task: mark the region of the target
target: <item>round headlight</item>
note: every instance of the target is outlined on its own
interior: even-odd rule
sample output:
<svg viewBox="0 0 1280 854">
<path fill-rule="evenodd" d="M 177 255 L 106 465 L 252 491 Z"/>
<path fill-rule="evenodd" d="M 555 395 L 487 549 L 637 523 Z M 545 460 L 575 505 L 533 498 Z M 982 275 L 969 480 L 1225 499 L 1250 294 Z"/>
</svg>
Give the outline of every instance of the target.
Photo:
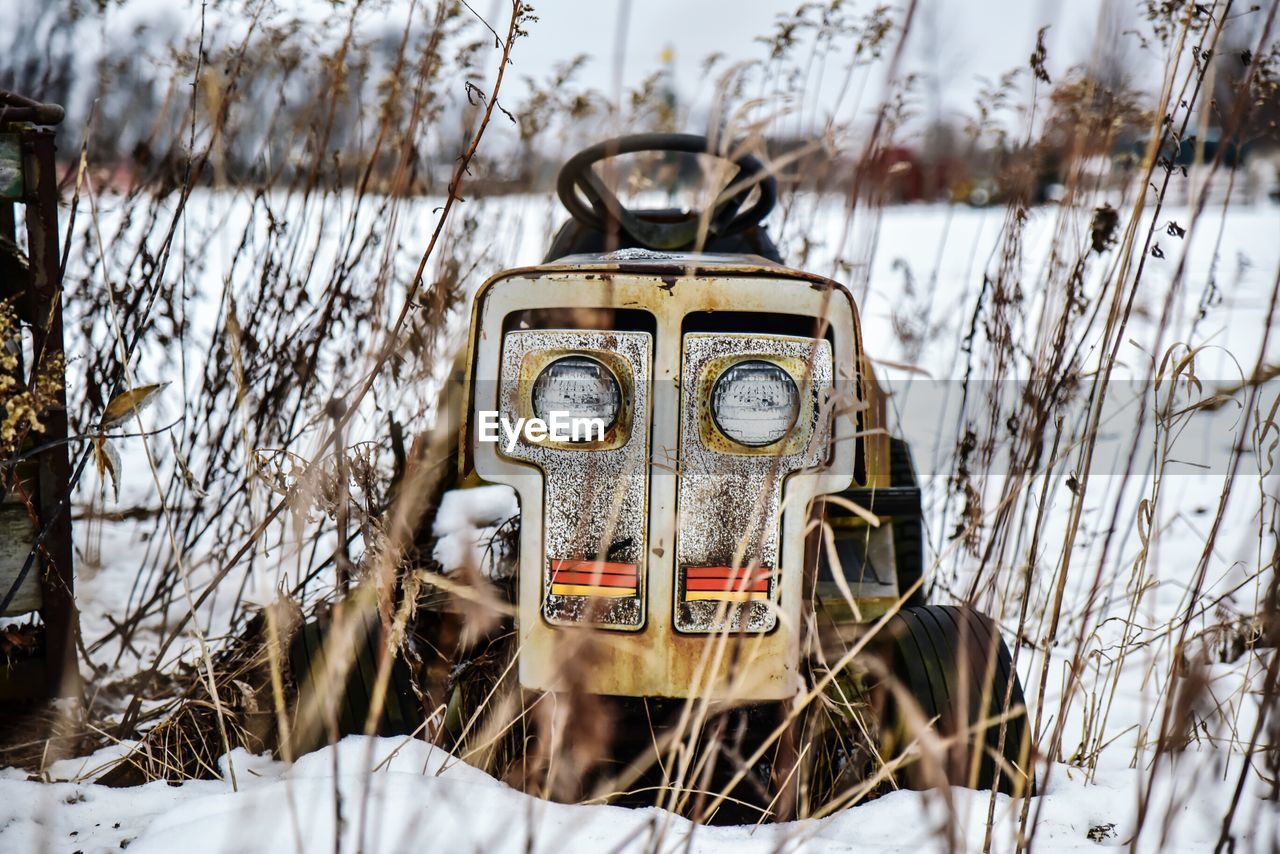
<svg viewBox="0 0 1280 854">
<path fill-rule="evenodd" d="M 553 413 L 563 413 L 572 419 L 601 419 L 606 431 L 616 422 L 621 400 L 621 394 L 618 383 L 612 372 L 601 362 L 586 356 L 567 356 L 551 363 L 537 376 L 532 388 L 532 407 L 537 417 L 550 423 Z"/>
<path fill-rule="evenodd" d="M 738 362 L 725 370 L 714 383 L 711 396 L 711 412 L 717 427 L 726 436 L 744 446 L 759 447 L 770 445 L 784 438 L 795 423 L 799 409 L 799 393 L 793 378 L 776 364 L 759 360 Z"/>
</svg>

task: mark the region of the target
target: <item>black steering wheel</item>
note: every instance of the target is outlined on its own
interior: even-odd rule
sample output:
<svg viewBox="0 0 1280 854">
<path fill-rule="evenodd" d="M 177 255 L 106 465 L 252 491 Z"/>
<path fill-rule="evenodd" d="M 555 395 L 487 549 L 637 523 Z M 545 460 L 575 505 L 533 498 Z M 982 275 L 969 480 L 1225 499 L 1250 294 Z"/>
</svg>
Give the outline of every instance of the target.
<svg viewBox="0 0 1280 854">
<path fill-rule="evenodd" d="M 688 246 L 696 240 L 703 214 L 672 221 L 659 221 L 627 209 L 599 178 L 591 167 L 598 161 L 620 155 L 647 151 L 709 154 L 724 159 L 704 136 L 689 134 L 645 133 L 622 136 L 595 144 L 579 152 L 564 164 L 557 179 L 558 196 L 573 218 L 583 225 L 604 232 L 608 221 L 613 220 L 640 245 L 654 249 L 673 250 Z M 706 217 L 708 234 L 718 237 L 734 235 L 758 224 L 773 209 L 777 199 L 777 181 L 755 156 L 745 155 L 731 161 L 739 168 L 728 188 L 737 190 L 718 202 Z M 758 198 L 750 208 L 739 212 L 753 189 L 759 189 Z M 579 189 L 586 198 L 586 205 L 578 193 Z"/>
</svg>

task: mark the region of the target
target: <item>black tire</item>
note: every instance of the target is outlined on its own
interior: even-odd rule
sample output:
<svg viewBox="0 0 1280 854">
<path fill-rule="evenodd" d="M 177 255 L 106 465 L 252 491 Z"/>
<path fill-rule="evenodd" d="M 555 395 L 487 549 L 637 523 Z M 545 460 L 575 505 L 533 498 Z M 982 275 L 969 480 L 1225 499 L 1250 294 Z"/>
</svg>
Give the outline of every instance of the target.
<svg viewBox="0 0 1280 854">
<path fill-rule="evenodd" d="M 924 568 L 924 545 L 922 513 L 918 503 L 913 515 L 895 515 L 892 522 L 896 577 L 899 593 L 905 592 L 922 577 Z M 892 487 L 909 487 L 918 488 L 918 481 L 908 444 L 902 439 L 890 438 L 890 479 Z M 926 592 L 922 583 L 904 603 L 905 608 L 926 605 Z"/>
<path fill-rule="evenodd" d="M 357 628 L 354 657 L 347 671 L 345 684 L 337 697 L 335 712 L 338 736 L 363 733 L 372 707 L 382 636 L 381 621 L 375 611 L 364 616 L 363 625 Z M 317 694 L 322 680 L 312 677 L 325 672 L 328 640 L 332 623 L 328 617 L 309 622 L 300 627 L 290 644 L 289 659 L 297 690 L 296 711 L 313 706 L 324 710 L 323 698 Z M 375 731 L 380 735 L 404 735 L 414 732 L 424 718 L 412 688 L 410 668 L 402 654 L 397 654 L 392 666 L 381 715 Z M 309 733 L 299 730 L 300 714 L 295 714 L 294 749 L 295 755 L 314 750 L 330 741 L 330 728 L 323 715 Z"/>
<path fill-rule="evenodd" d="M 1034 792 L 1034 781 L 1029 775 L 1029 734 L 1024 695 L 1008 649 L 992 620 L 967 607 L 935 605 L 902 609 L 884 626 L 878 654 L 887 672 L 872 693 L 879 711 L 882 755 L 886 762 L 901 755 L 916 738 L 916 725 L 933 720 L 934 731 L 944 739 L 954 739 L 941 755 L 927 755 L 900 768 L 895 778 L 900 786 L 913 789 L 929 788 L 940 782 L 1019 795 Z M 1009 697 L 1009 716 L 1001 725 L 1006 693 Z"/>
</svg>

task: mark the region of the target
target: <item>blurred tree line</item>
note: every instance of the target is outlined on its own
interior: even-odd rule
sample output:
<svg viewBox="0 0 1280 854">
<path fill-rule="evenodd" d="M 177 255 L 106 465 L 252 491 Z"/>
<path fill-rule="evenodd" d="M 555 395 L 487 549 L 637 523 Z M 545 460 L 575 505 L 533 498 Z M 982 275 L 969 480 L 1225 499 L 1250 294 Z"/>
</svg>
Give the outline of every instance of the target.
<svg viewBox="0 0 1280 854">
<path fill-rule="evenodd" d="M 242 185 L 396 187 L 411 193 L 442 193 L 481 104 L 483 56 L 495 38 L 487 23 L 460 3 L 422 4 L 411 17 L 397 0 L 301 4 L 289 9 L 237 0 L 211 0 L 203 7 L 148 0 L 13 0 L 7 46 L 0 40 L 0 78 L 7 87 L 69 108 L 58 144 L 67 162 L 86 145 L 100 185 L 174 187 L 186 180 L 188 152 L 209 148 L 212 156 L 196 182 Z M 857 124 L 838 141 L 814 145 L 815 130 L 789 115 L 742 129 L 772 156 L 785 158 L 784 179 L 794 187 L 868 195 L 887 201 L 948 199 L 984 204 L 1006 199 L 1048 201 L 1062 185 L 1089 176 L 1127 181 L 1153 127 L 1152 80 L 1142 79 L 1143 58 L 1169 50 L 1179 12 L 1148 1 L 1103 18 L 1093 58 L 1055 78 L 1047 69 L 1043 30 L 1027 65 L 987 84 L 968 113 L 944 108 L 940 81 L 956 69 L 943 66 L 945 35 L 924 24 L 913 36 L 928 58 L 922 72 L 903 75 L 884 101 L 886 122 L 875 146 L 864 149 Z M 566 152 L 609 133 L 652 129 L 701 130 L 732 112 L 727 106 L 684 103 L 663 67 L 615 102 L 581 81 L 584 56 L 569 57 L 542 80 L 522 76 L 522 92 L 500 106 L 506 119 L 475 164 L 469 184 L 473 193 L 548 189 Z M 1280 50 L 1275 45 L 1256 56 L 1261 14 L 1236 15 L 1217 55 L 1190 57 L 1204 68 L 1212 96 L 1201 119 L 1238 162 L 1245 152 L 1274 152 L 1280 139 Z M 780 16 L 758 79 L 786 88 L 806 85 L 797 75 L 815 48 L 867 64 L 877 59 L 892 24 L 884 11 L 859 19 L 812 13 L 807 4 L 791 17 Z M 721 76 L 717 100 L 747 99 L 746 71 Z M 1170 163 L 1216 156 L 1192 138 L 1187 151 L 1165 153 Z M 415 110 L 427 131 L 409 140 L 400 133 Z M 1146 22 L 1132 17 L 1148 6 Z"/>
</svg>

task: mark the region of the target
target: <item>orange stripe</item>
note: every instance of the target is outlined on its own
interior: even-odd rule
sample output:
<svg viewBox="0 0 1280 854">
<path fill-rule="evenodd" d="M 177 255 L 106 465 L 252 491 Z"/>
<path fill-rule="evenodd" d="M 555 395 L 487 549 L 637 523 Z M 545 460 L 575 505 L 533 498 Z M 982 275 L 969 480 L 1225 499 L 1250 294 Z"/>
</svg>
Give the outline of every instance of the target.
<svg viewBox="0 0 1280 854">
<path fill-rule="evenodd" d="M 735 568 L 727 566 L 689 566 L 684 568 L 687 578 L 738 578 L 747 576 L 751 571 L 748 567 Z M 771 570 L 767 567 L 758 567 L 754 572 L 757 578 L 768 577 Z"/>
<path fill-rule="evenodd" d="M 552 582 L 560 584 L 580 584 L 630 588 L 634 589 L 637 585 L 636 575 L 621 575 L 587 572 L 560 570 L 553 572 Z"/>
<path fill-rule="evenodd" d="M 593 573 L 602 573 L 618 575 L 629 575 L 633 577 L 637 574 L 635 564 L 572 559 L 552 559 L 550 563 L 553 572 L 566 571 L 573 571 Z"/>
<path fill-rule="evenodd" d="M 693 591 L 747 591 L 768 592 L 768 578 L 761 579 L 750 585 L 745 577 L 741 579 L 727 579 L 691 578 L 686 581 L 686 589 Z"/>
</svg>

